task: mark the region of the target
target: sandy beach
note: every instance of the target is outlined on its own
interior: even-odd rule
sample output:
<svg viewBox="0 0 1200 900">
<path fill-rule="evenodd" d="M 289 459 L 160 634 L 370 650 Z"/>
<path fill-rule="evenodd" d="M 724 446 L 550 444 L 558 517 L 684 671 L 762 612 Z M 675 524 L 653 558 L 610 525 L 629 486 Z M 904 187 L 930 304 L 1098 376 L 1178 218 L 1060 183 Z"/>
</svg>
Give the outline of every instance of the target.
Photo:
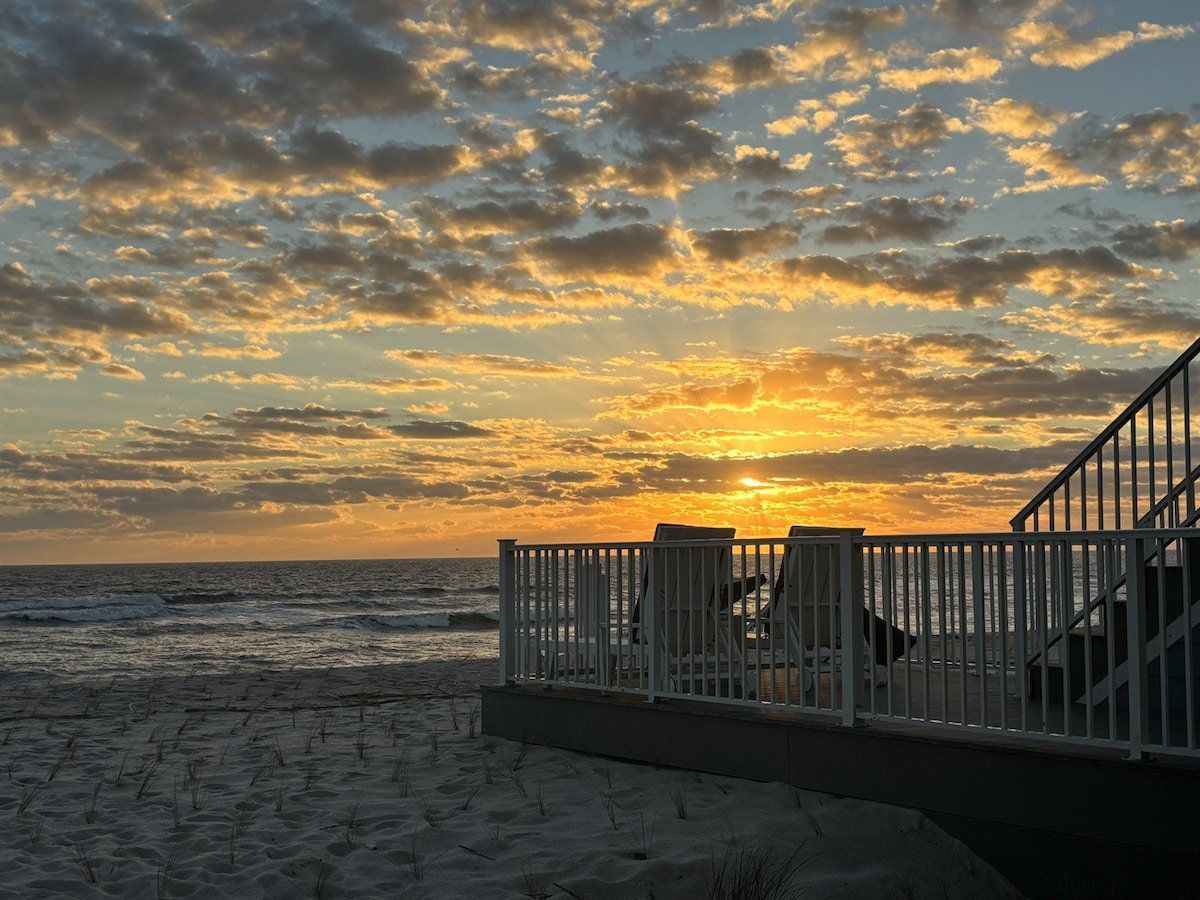
<svg viewBox="0 0 1200 900">
<path fill-rule="evenodd" d="M 999 898 L 1020 896 L 995 871 L 917 812 L 769 784 L 631 764 L 481 735 L 478 684 L 494 680 L 494 660 L 322 670 L 258 671 L 149 680 L 115 678 L 85 682 L 0 675 L 0 893 L 3 897 L 448 897 L 675 898 L 753 896 L 833 898 Z"/>
</svg>

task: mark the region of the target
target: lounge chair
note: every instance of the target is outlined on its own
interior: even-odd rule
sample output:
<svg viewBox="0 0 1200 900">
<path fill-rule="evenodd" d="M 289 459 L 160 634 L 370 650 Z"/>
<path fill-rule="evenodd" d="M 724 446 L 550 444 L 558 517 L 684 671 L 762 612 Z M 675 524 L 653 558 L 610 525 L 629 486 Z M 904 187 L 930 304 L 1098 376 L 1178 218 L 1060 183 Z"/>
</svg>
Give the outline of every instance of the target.
<svg viewBox="0 0 1200 900">
<path fill-rule="evenodd" d="M 653 538 L 655 545 L 642 558 L 642 596 L 632 611 L 632 646 L 642 652 L 636 655 L 647 665 L 650 653 L 658 654 L 660 689 L 689 693 L 751 695 L 757 693 L 757 672 L 747 673 L 742 654 L 745 621 L 732 613 L 732 606 L 761 581 L 755 578 L 742 579 L 733 577 L 731 545 L 670 547 L 676 542 L 733 540 L 735 528 L 658 524 Z M 652 626 L 641 621 L 652 596 L 654 620 Z"/>
<path fill-rule="evenodd" d="M 839 535 L 846 530 L 815 526 L 792 526 L 788 536 L 828 538 L 828 543 L 787 545 L 769 606 L 760 613 L 760 632 L 784 634 L 792 664 L 804 668 L 802 689 L 806 692 L 813 685 L 813 673 L 840 671 L 842 660 L 841 604 L 845 591 L 840 579 Z M 911 647 L 916 640 L 878 617 L 864 614 L 864 670 L 876 686 L 888 683 L 888 665 Z M 860 562 L 855 558 L 856 582 L 861 583 Z M 856 535 L 861 535 L 864 529 L 850 529 Z"/>
</svg>

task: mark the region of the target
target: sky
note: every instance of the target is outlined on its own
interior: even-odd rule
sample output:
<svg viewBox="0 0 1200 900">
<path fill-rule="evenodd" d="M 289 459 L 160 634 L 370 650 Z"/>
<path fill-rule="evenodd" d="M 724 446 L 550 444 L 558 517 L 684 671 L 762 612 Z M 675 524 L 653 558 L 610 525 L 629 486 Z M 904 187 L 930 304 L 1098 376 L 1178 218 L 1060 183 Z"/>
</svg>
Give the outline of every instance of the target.
<svg viewBox="0 0 1200 900">
<path fill-rule="evenodd" d="M 0 563 L 41 563 L 494 555 L 498 541 L 648 540 L 657 521 L 734 525 L 741 537 L 783 535 L 791 523 L 866 527 L 869 534 L 996 531 L 1200 333 L 1200 9 L 1194 1 L 951 0 L 870 7 L 802 0 L 259 0 L 4 0 L 0 15 Z"/>
</svg>

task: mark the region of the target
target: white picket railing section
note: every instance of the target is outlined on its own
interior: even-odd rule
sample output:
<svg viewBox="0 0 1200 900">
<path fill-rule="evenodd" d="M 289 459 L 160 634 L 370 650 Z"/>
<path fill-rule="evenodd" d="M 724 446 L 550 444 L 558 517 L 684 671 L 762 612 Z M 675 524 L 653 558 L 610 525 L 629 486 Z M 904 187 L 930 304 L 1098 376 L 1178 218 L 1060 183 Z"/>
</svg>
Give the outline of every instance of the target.
<svg viewBox="0 0 1200 900">
<path fill-rule="evenodd" d="M 776 539 L 525 545 L 500 541 L 500 661 L 502 682 L 565 686 L 640 696 L 790 709 L 853 725 L 878 720 L 1013 739 L 1052 740 L 1121 749 L 1133 759 L 1149 753 L 1199 757 L 1197 732 L 1200 709 L 1200 530 L 1143 528 L 1114 531 L 867 537 L 857 530 Z"/>
</svg>

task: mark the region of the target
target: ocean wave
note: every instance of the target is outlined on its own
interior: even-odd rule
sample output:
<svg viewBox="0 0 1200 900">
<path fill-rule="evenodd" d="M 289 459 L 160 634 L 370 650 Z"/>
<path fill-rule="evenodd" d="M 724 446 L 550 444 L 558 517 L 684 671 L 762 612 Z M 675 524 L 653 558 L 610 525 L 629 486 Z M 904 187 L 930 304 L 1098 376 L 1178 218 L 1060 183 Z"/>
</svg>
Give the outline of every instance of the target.
<svg viewBox="0 0 1200 900">
<path fill-rule="evenodd" d="M 169 605 L 198 605 L 216 603 L 224 603 L 245 599 L 245 595 L 237 591 L 218 591 L 214 592 L 180 593 L 165 595 L 164 600 Z"/>
<path fill-rule="evenodd" d="M 84 623 L 141 619 L 159 616 L 164 610 L 166 605 L 162 597 L 156 594 L 124 594 L 103 596 L 86 596 L 0 602 L 0 620 L 35 622 L 57 622 Z"/>
<path fill-rule="evenodd" d="M 499 614 L 495 614 L 472 612 L 454 613 L 450 614 L 449 627 L 453 629 L 473 630 L 494 629 L 499 627 Z"/>
<path fill-rule="evenodd" d="M 337 627 L 373 630 L 417 629 L 470 630 L 490 630 L 498 628 L 498 616 L 474 611 L 446 611 L 440 612 L 397 614 L 364 614 L 341 617 L 335 620 L 326 620 L 315 624 L 324 626 L 333 625 Z"/>
<path fill-rule="evenodd" d="M 405 597 L 442 596 L 448 593 L 444 587 L 423 585 L 418 587 L 411 587 L 393 586 L 373 588 L 359 587 L 350 588 L 340 595 L 351 599 L 368 601 L 381 600 L 388 600 Z"/>
</svg>

